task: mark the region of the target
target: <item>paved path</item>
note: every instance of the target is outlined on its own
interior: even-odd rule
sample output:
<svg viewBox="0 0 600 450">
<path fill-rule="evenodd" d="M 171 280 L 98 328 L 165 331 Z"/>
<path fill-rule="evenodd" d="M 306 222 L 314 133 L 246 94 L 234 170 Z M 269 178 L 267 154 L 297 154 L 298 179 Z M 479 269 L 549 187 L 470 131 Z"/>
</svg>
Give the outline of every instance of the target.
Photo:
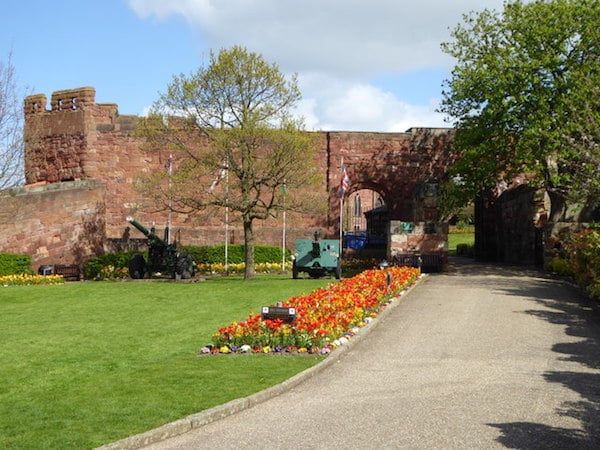
<svg viewBox="0 0 600 450">
<path fill-rule="evenodd" d="M 290 390 L 253 407 L 149 447 L 153 449 L 480 449 L 505 448 L 534 449 L 571 449 L 600 448 L 600 313 L 581 297 L 576 289 L 538 274 L 514 269 L 472 264 L 454 266 L 448 273 L 431 275 L 398 302 L 388 314 L 336 362 Z"/>
</svg>

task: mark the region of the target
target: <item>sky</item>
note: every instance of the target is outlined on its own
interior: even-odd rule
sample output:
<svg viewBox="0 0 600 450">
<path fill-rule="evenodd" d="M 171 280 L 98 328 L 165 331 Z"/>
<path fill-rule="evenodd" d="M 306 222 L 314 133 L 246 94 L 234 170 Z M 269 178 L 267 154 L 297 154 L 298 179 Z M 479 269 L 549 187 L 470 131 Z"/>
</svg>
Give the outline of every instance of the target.
<svg viewBox="0 0 600 450">
<path fill-rule="evenodd" d="M 269 63 L 275 63 L 284 74 L 297 74 L 302 97 L 298 110 L 309 130 L 400 132 L 412 127 L 443 127 L 452 125 L 436 109 L 441 98 L 443 81 L 449 78 L 454 61 L 440 50 L 440 44 L 451 39 L 450 34 L 466 12 L 488 9 L 502 10 L 502 0 L 258 0 L 3 0 L 0 21 L 0 62 L 12 61 L 19 86 L 28 94 L 45 93 L 49 99 L 53 91 L 89 86 L 96 88 L 96 103 L 118 103 L 120 114 L 144 115 L 176 75 L 189 75 L 208 63 L 210 52 L 239 45 L 259 54 Z"/>
</svg>

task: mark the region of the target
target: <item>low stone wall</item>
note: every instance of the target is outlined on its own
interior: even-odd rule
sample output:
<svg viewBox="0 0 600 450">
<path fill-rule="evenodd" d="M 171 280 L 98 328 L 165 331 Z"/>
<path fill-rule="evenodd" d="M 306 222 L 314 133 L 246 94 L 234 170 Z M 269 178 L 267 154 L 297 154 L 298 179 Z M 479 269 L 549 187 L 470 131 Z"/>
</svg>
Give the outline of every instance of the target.
<svg viewBox="0 0 600 450">
<path fill-rule="evenodd" d="M 104 191 L 102 184 L 92 180 L 26 186 L 0 193 L 0 252 L 30 254 L 34 271 L 41 265 L 52 264 L 74 264 L 79 265 L 91 255 L 102 252 L 105 232 Z"/>
<path fill-rule="evenodd" d="M 440 254 L 444 262 L 447 260 L 448 248 L 448 223 L 442 222 L 405 222 L 393 220 L 389 222 L 388 243 L 388 258 L 391 260 L 399 254 L 415 253 L 424 254 Z"/>
</svg>

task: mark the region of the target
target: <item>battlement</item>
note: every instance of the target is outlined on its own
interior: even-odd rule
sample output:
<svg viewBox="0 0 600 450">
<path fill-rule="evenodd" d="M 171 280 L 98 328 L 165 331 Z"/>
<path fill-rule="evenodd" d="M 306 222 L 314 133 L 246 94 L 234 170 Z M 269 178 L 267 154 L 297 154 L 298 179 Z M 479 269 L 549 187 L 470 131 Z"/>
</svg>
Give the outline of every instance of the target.
<svg viewBox="0 0 600 450">
<path fill-rule="evenodd" d="M 92 106 L 95 102 L 95 88 L 91 87 L 83 87 L 79 88 L 52 92 L 50 106 L 52 111 L 65 111 L 81 109 L 87 106 Z M 24 101 L 24 112 L 26 116 L 40 113 L 47 112 L 47 97 L 43 94 L 34 94 L 26 97 Z"/>
</svg>

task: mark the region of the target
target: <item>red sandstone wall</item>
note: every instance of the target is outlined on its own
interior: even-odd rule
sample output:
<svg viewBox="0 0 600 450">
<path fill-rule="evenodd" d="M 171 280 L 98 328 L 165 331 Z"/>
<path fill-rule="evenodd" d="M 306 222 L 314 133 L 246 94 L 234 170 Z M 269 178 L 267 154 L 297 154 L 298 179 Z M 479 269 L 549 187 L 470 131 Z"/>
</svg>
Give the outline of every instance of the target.
<svg viewBox="0 0 600 450">
<path fill-rule="evenodd" d="M 46 110 L 46 96 L 40 95 L 26 97 L 24 106 L 26 121 L 26 179 L 28 184 L 55 183 L 68 180 L 95 180 L 103 192 L 95 195 L 106 199 L 103 208 L 106 238 L 120 238 L 127 230 L 126 216 L 131 215 L 149 227 L 154 220 L 160 233 L 167 220 L 167 212 L 157 212 L 135 189 L 136 179 L 145 172 L 164 167 L 159 155 L 143 153 L 140 148 L 141 142 L 134 133 L 138 118 L 134 116 L 120 116 L 116 104 L 96 104 L 94 88 L 82 88 L 74 90 L 58 91 L 52 95 L 50 109 Z M 416 129 L 401 133 L 318 132 L 316 165 L 323 175 L 323 185 L 318 188 L 330 198 L 326 214 L 314 216 L 287 213 L 287 245 L 292 247 L 294 239 L 310 237 L 316 229 L 324 237 L 338 236 L 339 208 L 340 161 L 343 156 L 350 178 L 350 193 L 363 189 L 372 189 L 380 194 L 389 208 L 391 218 L 406 221 L 437 221 L 436 201 L 427 193 L 426 180 L 442 181 L 452 159 L 449 142 L 451 135 L 448 129 Z M 173 214 L 172 228 L 184 244 L 212 244 L 225 242 L 224 215 L 181 215 Z M 256 221 L 255 238 L 260 244 L 281 245 L 283 220 L 280 216 L 265 222 Z M 60 206 L 60 199 L 53 204 L 40 204 L 39 214 L 62 216 L 71 214 L 70 205 Z M 232 214 L 229 233 L 229 243 L 243 243 L 242 227 Z M 59 258 L 67 258 L 68 245 L 62 255 L 58 250 L 49 253 Z M 36 259 L 44 260 L 46 252 L 35 249 Z M 133 228 L 129 233 L 132 238 L 144 237 Z M 33 248 L 27 244 L 28 253 Z M 37 210 L 30 210 L 34 217 Z"/>
<path fill-rule="evenodd" d="M 453 159 L 450 146 L 451 132 L 447 129 L 412 129 L 405 133 L 334 132 L 328 133 L 329 141 L 329 152 L 334 167 L 338 167 L 343 156 L 351 182 L 351 192 L 360 189 L 372 189 L 381 194 L 390 211 L 391 218 L 407 221 L 430 221 L 438 219 L 436 204 L 423 201 L 424 193 L 421 184 L 428 180 L 442 181 Z M 333 196 L 331 209 L 337 201 Z M 336 183 L 340 179 L 337 171 L 336 175 Z"/>
<path fill-rule="evenodd" d="M 66 182 L 37 186 L 33 186 L 16 189 L 10 194 L 5 192 L 0 198 L 2 209 L 0 216 L 0 252 L 30 254 L 32 258 L 34 269 L 44 264 L 78 264 L 102 250 L 104 230 L 104 189 L 98 182 Z"/>
</svg>

